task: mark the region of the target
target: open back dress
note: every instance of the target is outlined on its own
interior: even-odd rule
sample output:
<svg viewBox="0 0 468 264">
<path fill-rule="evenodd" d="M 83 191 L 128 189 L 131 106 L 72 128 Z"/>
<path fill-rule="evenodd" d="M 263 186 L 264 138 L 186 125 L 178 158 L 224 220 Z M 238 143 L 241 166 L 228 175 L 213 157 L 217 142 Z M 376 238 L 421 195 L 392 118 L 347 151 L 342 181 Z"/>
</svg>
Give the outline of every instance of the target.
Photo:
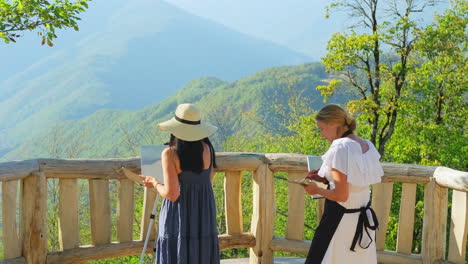
<svg viewBox="0 0 468 264">
<path fill-rule="evenodd" d="M 183 171 L 178 175 L 180 187 L 180 196 L 175 202 L 165 199 L 163 200 L 160 212 L 159 221 L 159 229 L 157 243 L 157 264 L 220 264 L 219 247 L 216 217 L 216 209 L 214 196 L 210 178 L 211 172 L 211 165 L 209 169 L 203 170 L 200 174 L 190 171 Z"/>
</svg>

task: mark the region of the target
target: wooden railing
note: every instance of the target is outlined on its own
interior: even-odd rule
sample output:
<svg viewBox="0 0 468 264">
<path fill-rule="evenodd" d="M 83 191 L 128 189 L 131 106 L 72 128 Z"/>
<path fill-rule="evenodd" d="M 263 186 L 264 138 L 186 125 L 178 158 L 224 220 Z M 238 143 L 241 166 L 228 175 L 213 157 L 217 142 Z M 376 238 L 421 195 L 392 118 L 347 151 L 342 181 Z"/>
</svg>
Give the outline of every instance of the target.
<svg viewBox="0 0 468 264">
<path fill-rule="evenodd" d="M 149 216 L 156 193 L 145 189 L 140 240 L 132 240 L 134 209 L 134 182 L 125 177 L 120 168 L 125 167 L 136 173 L 140 172 L 140 158 L 129 159 L 71 160 L 43 159 L 0 163 L 0 180 L 2 184 L 2 206 L 4 259 L 0 263 L 81 263 L 91 260 L 140 254 L 148 225 Z M 382 183 L 372 186 L 372 204 L 379 218 L 380 227 L 377 233 L 378 258 L 380 263 L 465 263 L 468 223 L 468 173 L 440 167 L 398 164 L 384 164 L 385 176 Z M 273 252 L 278 251 L 306 254 L 310 244 L 304 237 L 305 194 L 300 186 L 288 184 L 288 211 L 285 237 L 274 237 L 275 207 L 274 172 L 286 172 L 290 179 L 303 178 L 306 172 L 306 161 L 304 155 L 284 154 L 218 153 L 218 172 L 225 172 L 225 197 L 226 233 L 219 236 L 221 249 L 238 248 L 250 248 L 250 263 L 273 263 Z M 46 210 L 47 202 L 47 181 L 53 178 L 59 178 L 59 198 L 58 207 L 60 251 L 49 252 L 47 248 Z M 92 245 L 79 245 L 79 215 L 78 178 L 89 181 L 89 202 Z M 394 182 L 402 182 L 402 190 L 396 251 L 386 250 L 384 245 L 392 200 Z M 416 191 L 416 184 L 424 185 L 424 210 L 421 254 L 412 254 L 412 247 Z M 251 190 L 241 190 L 242 171 L 253 171 L 253 208 L 250 231 L 243 230 L 242 194 Z M 111 208 L 109 188 L 109 180 L 119 180 L 117 208 Z M 111 211 L 117 211 L 117 241 L 111 241 Z M 453 189 L 450 222 L 448 224 L 448 189 Z M 448 250 L 446 246 L 447 224 L 450 229 Z M 318 207 L 319 217 L 324 204 Z M 20 220 L 15 219 L 19 208 Z"/>
</svg>

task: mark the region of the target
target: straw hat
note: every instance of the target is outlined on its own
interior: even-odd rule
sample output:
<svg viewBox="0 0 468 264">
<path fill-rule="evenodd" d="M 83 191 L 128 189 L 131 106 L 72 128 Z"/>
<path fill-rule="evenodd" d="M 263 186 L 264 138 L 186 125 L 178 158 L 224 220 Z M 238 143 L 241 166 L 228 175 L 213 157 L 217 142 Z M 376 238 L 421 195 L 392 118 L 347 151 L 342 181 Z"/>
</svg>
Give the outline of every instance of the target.
<svg viewBox="0 0 468 264">
<path fill-rule="evenodd" d="M 199 108 L 192 104 L 180 104 L 177 108 L 175 114 L 173 118 L 157 125 L 158 128 L 163 131 L 169 131 L 176 137 L 182 140 L 189 141 L 197 141 L 210 136 L 218 129 L 217 127 L 205 122 L 201 122 L 201 112 Z"/>
</svg>

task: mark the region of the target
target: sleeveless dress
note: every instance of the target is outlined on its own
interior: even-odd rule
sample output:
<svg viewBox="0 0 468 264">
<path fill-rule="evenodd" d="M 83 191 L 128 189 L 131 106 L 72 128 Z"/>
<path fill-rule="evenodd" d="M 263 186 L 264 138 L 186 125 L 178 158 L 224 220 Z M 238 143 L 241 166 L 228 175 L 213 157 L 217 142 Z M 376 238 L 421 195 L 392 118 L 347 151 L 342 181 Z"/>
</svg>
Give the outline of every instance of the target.
<svg viewBox="0 0 468 264">
<path fill-rule="evenodd" d="M 383 175 L 383 170 L 379 160 L 380 155 L 371 141 L 365 140 L 369 147 L 368 152 L 362 153 L 360 144 L 350 138 L 341 138 L 333 141 L 329 149 L 322 157 L 323 162 L 318 174 L 329 181 L 329 189 L 334 189 L 335 187 L 331 173 L 332 168 L 336 169 L 347 175 L 347 181 L 349 185 L 349 196 L 347 202 L 337 202 L 326 199 L 324 214 L 314 237 L 307 259 L 305 264 L 339 264 L 343 263 L 352 264 L 377 264 L 375 241 L 375 229 L 379 226 L 375 213 L 370 206 L 370 185 L 380 182 Z"/>
<path fill-rule="evenodd" d="M 159 221 L 159 228 L 156 251 L 157 261 L 158 264 L 220 264 L 219 247 L 216 217 L 216 209 L 214 196 L 210 177 L 211 169 L 206 169 L 199 174 L 189 171 L 183 171 L 178 175 L 180 187 L 180 195 L 177 201 L 173 202 L 166 199 L 163 200 L 160 212 Z"/>
</svg>

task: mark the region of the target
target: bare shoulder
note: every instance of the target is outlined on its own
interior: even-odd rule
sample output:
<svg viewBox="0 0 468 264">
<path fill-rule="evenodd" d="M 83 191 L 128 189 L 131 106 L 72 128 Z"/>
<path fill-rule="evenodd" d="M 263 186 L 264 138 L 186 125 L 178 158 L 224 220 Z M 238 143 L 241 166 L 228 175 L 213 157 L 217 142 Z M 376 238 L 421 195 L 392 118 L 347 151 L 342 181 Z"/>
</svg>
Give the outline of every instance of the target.
<svg viewBox="0 0 468 264">
<path fill-rule="evenodd" d="M 176 160 L 177 156 L 173 148 L 171 147 L 166 147 L 162 152 L 161 156 L 162 160 L 165 160 L 172 163 Z"/>
<path fill-rule="evenodd" d="M 204 150 L 210 150 L 209 145 L 206 143 L 204 142 L 202 143 L 203 145 Z"/>
<path fill-rule="evenodd" d="M 180 173 L 181 171 L 180 166 L 180 162 L 177 154 L 174 148 L 172 147 L 167 147 L 162 151 L 161 160 L 163 164 L 174 167 L 177 173 Z"/>
<path fill-rule="evenodd" d="M 166 147 L 162 152 L 162 157 L 166 157 L 166 158 L 170 156 L 170 154 L 171 156 L 173 151 L 171 147 Z"/>
</svg>

